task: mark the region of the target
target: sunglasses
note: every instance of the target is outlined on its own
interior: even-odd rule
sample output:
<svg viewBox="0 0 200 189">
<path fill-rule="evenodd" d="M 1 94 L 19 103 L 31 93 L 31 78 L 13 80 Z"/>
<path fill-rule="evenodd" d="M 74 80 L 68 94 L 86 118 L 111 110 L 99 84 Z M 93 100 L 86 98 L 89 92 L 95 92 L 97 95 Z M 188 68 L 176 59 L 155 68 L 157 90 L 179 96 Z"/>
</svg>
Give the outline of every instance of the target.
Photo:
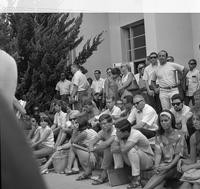
<svg viewBox="0 0 200 189">
<path fill-rule="evenodd" d="M 133 106 L 137 105 L 142 101 L 144 100 L 141 100 L 132 104 L 135 105 Z"/>
<path fill-rule="evenodd" d="M 182 103 L 180 102 L 176 102 L 178 103 L 172 103 L 172 106 L 176 106 L 174 105 L 178 106 Z"/>
<path fill-rule="evenodd" d="M 156 56 L 152 56 L 152 57 L 149 58 L 151 59 L 157 59 L 157 57 Z"/>
<path fill-rule="evenodd" d="M 73 121 L 77 119 L 75 118 L 70 118 L 69 121 Z"/>
<path fill-rule="evenodd" d="M 192 65 L 196 65 L 196 63 L 192 62 L 188 64 Z"/>
</svg>

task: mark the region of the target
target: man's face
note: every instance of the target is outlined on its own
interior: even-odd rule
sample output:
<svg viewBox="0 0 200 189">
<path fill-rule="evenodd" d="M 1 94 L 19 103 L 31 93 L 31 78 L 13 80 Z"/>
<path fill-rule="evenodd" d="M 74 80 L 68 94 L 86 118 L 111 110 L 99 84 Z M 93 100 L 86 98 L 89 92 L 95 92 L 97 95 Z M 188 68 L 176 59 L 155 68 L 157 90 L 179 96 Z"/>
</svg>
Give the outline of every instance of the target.
<svg viewBox="0 0 200 189">
<path fill-rule="evenodd" d="M 157 63 L 157 55 L 156 54 L 152 54 L 151 56 L 150 54 L 150 62 L 153 64 Z"/>
<path fill-rule="evenodd" d="M 189 65 L 189 69 L 192 70 L 196 67 L 196 62 L 195 62 L 191 60 L 188 64 Z"/>
<path fill-rule="evenodd" d="M 63 73 L 62 72 L 60 78 L 63 82 L 65 79 L 65 74 Z"/>
<path fill-rule="evenodd" d="M 106 105 L 109 110 L 112 110 L 113 106 L 114 108 L 115 102 L 111 99 L 107 99 L 106 101 Z"/>
<path fill-rule="evenodd" d="M 123 102 L 124 106 L 126 110 L 130 110 L 131 109 L 133 105 L 130 103 L 129 104 L 125 98 L 124 97 Z"/>
<path fill-rule="evenodd" d="M 172 102 L 172 106 L 173 106 L 175 111 L 177 112 L 181 111 L 183 107 L 183 103 L 179 100 L 181 99 L 174 99 Z"/>
<path fill-rule="evenodd" d="M 71 72 L 74 74 L 76 72 L 76 68 L 73 66 L 71 66 Z"/>
<path fill-rule="evenodd" d="M 112 123 L 107 122 L 107 121 L 105 118 L 104 120 L 100 122 L 101 127 L 104 132 L 109 132 L 111 130 L 113 123 L 111 122 Z"/>
<path fill-rule="evenodd" d="M 94 74 L 96 80 L 99 80 L 101 75 L 100 73 L 96 72 Z"/>
<path fill-rule="evenodd" d="M 144 100 L 141 98 L 137 97 L 133 99 L 133 104 L 136 108 L 138 110 L 142 111 L 143 107 L 144 109 L 145 104 Z"/>
<path fill-rule="evenodd" d="M 160 51 L 162 52 L 159 52 L 158 57 L 160 64 L 165 64 L 167 60 L 167 57 L 165 52 L 164 51 Z"/>
</svg>

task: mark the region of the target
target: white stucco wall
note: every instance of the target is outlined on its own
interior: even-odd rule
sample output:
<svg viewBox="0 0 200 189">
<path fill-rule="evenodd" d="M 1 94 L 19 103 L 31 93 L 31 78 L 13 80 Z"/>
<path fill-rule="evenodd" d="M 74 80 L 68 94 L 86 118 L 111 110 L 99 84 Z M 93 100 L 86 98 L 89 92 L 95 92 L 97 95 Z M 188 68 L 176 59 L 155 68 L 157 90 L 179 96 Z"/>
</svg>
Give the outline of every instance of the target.
<svg viewBox="0 0 200 189">
<path fill-rule="evenodd" d="M 183 65 L 187 66 L 188 60 L 192 58 L 194 56 L 193 49 L 193 38 L 192 29 L 191 14 L 187 13 L 158 13 L 154 14 L 146 14 L 145 17 L 145 28 L 147 25 L 146 31 L 146 35 L 148 40 L 147 43 L 147 49 L 148 53 L 152 52 L 153 51 L 159 51 L 163 49 L 167 51 L 167 52 L 175 58 L 175 62 L 177 62 Z"/>
<path fill-rule="evenodd" d="M 200 64 L 199 66 L 200 62 L 200 13 L 194 13 L 192 14 L 191 15 L 192 27 L 193 41 L 193 45 L 194 57 L 198 62 L 198 68 L 200 68 Z"/>
</svg>

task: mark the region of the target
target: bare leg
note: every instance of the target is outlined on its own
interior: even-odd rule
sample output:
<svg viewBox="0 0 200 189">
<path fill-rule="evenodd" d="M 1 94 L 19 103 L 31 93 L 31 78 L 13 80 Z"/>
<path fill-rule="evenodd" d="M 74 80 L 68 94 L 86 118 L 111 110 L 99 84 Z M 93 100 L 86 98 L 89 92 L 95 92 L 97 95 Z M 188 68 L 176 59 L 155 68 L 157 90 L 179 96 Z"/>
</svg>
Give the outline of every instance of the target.
<svg viewBox="0 0 200 189">
<path fill-rule="evenodd" d="M 69 151 L 69 155 L 68 159 L 67 168 L 65 170 L 66 173 L 70 171 L 71 171 L 73 163 L 74 163 L 75 157 L 75 153 L 73 151 L 72 146 Z"/>
<path fill-rule="evenodd" d="M 179 189 L 192 189 L 192 187 L 190 183 L 186 182 L 184 182 L 180 187 Z"/>
<path fill-rule="evenodd" d="M 41 168 L 42 170 L 47 169 L 48 169 L 51 164 L 53 159 L 59 152 L 60 151 L 57 151 L 53 153 L 53 154 L 49 159 Z"/>
<path fill-rule="evenodd" d="M 49 155 L 53 152 L 53 148 L 45 147 L 40 149 L 32 152 L 34 153 L 34 154 L 36 158 L 42 158 Z"/>
<path fill-rule="evenodd" d="M 193 189 L 200 189 L 200 184 L 196 183 L 194 184 L 193 185 Z"/>
</svg>

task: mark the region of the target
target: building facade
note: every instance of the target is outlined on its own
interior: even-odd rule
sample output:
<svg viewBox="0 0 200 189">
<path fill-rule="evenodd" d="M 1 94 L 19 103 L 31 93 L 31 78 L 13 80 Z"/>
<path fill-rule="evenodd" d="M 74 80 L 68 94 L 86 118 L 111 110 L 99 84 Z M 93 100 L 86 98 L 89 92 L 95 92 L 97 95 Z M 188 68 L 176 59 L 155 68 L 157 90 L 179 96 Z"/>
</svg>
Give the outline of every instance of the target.
<svg viewBox="0 0 200 189">
<path fill-rule="evenodd" d="M 102 70 L 102 76 L 105 77 L 105 72 L 106 68 L 111 67 L 115 64 L 129 62 L 133 65 L 134 72 L 136 72 L 138 63 L 145 62 L 146 56 L 154 51 L 157 52 L 161 50 L 166 50 L 170 55 L 174 57 L 176 62 L 187 66 L 189 59 L 195 58 L 200 63 L 200 13 L 83 13 L 83 20 L 80 35 L 84 36 L 85 41 L 90 38 L 95 36 L 104 30 L 103 36 L 104 40 L 99 46 L 98 49 L 87 61 L 84 65 L 88 71 L 87 77 L 93 77 L 93 73 L 94 69 L 98 69 Z M 76 54 L 81 51 L 84 41 L 76 50 Z M 79 13 L 75 13 L 72 15 L 76 16 Z"/>
</svg>

